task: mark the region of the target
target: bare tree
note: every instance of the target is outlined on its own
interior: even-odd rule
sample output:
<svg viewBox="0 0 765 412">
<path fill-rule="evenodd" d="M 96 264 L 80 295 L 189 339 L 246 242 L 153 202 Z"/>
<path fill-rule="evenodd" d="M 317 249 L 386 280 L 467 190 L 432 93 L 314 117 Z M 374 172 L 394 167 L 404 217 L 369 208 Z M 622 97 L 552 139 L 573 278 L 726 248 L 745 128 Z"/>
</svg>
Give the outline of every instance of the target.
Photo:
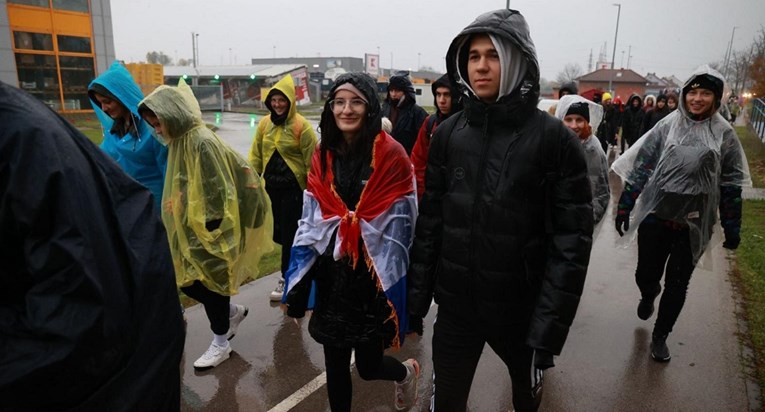
<svg viewBox="0 0 765 412">
<path fill-rule="evenodd" d="M 579 64 L 575 63 L 569 63 L 564 66 L 563 71 L 559 72 L 556 78 L 556 83 L 561 84 L 572 81 L 579 77 L 583 74 L 583 69 Z"/>
<path fill-rule="evenodd" d="M 168 65 L 172 65 L 172 59 L 163 52 L 150 51 L 146 55 L 146 59 L 148 63 L 157 64 Z"/>
</svg>

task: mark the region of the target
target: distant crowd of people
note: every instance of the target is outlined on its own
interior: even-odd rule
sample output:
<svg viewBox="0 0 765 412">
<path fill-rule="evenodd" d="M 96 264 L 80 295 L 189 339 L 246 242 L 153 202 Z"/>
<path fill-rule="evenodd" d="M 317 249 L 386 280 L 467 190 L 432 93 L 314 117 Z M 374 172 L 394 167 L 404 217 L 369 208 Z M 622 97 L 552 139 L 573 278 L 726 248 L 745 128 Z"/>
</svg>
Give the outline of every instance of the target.
<svg viewBox="0 0 765 412">
<path fill-rule="evenodd" d="M 0 391 L 4 410 L 179 410 L 185 327 L 177 290 L 202 304 L 213 336 L 207 350 L 192 363 L 199 370 L 216 367 L 231 357 L 231 342 L 250 309 L 230 301 L 245 280 L 258 277 L 258 262 L 278 244 L 281 248 L 281 279 L 269 299 L 279 301 L 287 317 L 300 319 L 311 313 L 307 331 L 324 349 L 328 401 L 332 411 L 352 410 L 351 357 L 361 379 L 393 381 L 395 410 L 408 410 L 416 404 L 422 371 L 418 359 L 399 360 L 385 351 L 402 347 L 410 334 L 422 335 L 433 299 L 439 305 L 433 327 L 431 411 L 465 411 L 475 371 L 487 343 L 509 369 L 515 412 L 539 410 L 545 371 L 555 366 L 575 317 L 588 269 L 595 225 L 604 219 L 610 199 L 609 171 L 623 180 L 614 222 L 617 233 L 638 244 L 636 316 L 648 321 L 661 295 L 651 340 L 651 358 L 662 363 L 671 360 L 667 342 L 684 304 L 690 278 L 720 221 L 727 249 L 739 247 L 742 187 L 751 184 L 746 157 L 731 123 L 741 111 L 734 99 L 728 103 L 730 118 L 724 118 L 724 77 L 706 65 L 699 68 L 678 91 L 657 96 L 630 96 L 625 103 L 605 92 L 597 103 L 577 95 L 576 85 L 563 85 L 552 115 L 538 109 L 540 68 L 528 26 L 520 12 L 503 9 L 480 15 L 454 37 L 446 53 L 447 74 L 432 83 L 435 111 L 430 115 L 417 104 L 412 80 L 405 74 L 391 76 L 384 102 L 378 100 L 375 80 L 365 73 L 344 73 L 334 81 L 320 118 L 321 140 L 297 109 L 293 79 L 286 75 L 262 97 L 269 114 L 258 123 L 248 157 L 241 156 L 204 123 L 200 107 L 188 85 L 160 86 L 145 98 L 125 68 L 117 62 L 90 84 L 89 95 L 105 132 L 101 150 L 41 102 L 18 89 L 0 83 L 0 175 L 4 286 L 0 294 Z M 620 142 L 619 154 L 610 166 L 607 153 Z"/>
</svg>

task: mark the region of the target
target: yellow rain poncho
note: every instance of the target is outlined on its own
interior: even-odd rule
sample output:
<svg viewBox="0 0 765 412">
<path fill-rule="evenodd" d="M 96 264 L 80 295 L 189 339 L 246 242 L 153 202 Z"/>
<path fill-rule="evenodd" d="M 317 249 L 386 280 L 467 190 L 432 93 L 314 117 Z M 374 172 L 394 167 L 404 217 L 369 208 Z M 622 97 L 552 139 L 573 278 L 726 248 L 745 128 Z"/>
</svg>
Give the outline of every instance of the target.
<svg viewBox="0 0 765 412">
<path fill-rule="evenodd" d="M 253 171 L 247 162 L 203 123 L 199 106 L 189 86 L 182 82 L 178 87 L 160 86 L 140 103 L 140 110 L 147 108 L 155 113 L 163 129 L 162 139 L 168 144 L 168 161 L 162 200 L 162 219 L 165 225 L 173 258 L 178 287 L 185 287 L 198 280 L 209 290 L 224 295 L 234 295 L 245 280 L 258 274 L 258 264 L 262 255 L 274 249 L 271 239 L 273 228 L 270 202 L 259 175 Z"/>
<path fill-rule="evenodd" d="M 311 159 L 317 142 L 317 138 L 309 121 L 297 113 L 296 106 L 295 87 L 291 76 L 287 75 L 272 87 L 282 92 L 289 99 L 290 105 L 286 120 L 283 125 L 277 125 L 272 122 L 270 115 L 263 118 L 258 124 L 248 159 L 255 171 L 262 175 L 273 153 L 277 150 L 296 177 L 301 189 L 306 189 L 307 176 L 311 163 Z M 261 98 L 266 101 L 268 93 Z"/>
</svg>

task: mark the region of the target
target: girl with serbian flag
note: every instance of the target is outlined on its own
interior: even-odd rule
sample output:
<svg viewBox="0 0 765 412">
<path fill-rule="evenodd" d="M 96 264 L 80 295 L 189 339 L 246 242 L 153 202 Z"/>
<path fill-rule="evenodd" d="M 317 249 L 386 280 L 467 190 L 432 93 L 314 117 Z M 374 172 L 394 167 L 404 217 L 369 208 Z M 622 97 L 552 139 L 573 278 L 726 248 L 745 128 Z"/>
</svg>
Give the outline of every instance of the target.
<svg viewBox="0 0 765 412">
<path fill-rule="evenodd" d="M 413 359 L 402 362 L 383 354 L 386 348 L 401 346 L 407 329 L 406 278 L 417 210 L 413 168 L 404 148 L 381 128 L 381 113 L 374 80 L 364 73 L 347 73 L 337 78 L 320 120 L 322 139 L 313 156 L 303 203 L 303 211 L 293 245 L 283 301 L 290 317 L 301 318 L 305 316 L 312 280 L 315 284 L 316 299 L 309 325 L 309 334 L 324 347 L 328 396 L 332 411 L 351 411 L 352 388 L 349 364 L 354 350 L 356 369 L 363 380 L 387 380 L 395 382 L 394 406 L 400 411 L 415 404 L 419 364 Z"/>
</svg>

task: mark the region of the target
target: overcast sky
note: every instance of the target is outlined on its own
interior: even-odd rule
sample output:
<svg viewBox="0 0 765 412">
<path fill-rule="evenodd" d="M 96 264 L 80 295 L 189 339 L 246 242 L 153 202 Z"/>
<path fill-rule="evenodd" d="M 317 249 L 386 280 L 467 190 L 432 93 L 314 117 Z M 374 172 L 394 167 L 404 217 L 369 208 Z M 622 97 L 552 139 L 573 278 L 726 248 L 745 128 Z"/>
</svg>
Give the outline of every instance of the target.
<svg viewBox="0 0 765 412">
<path fill-rule="evenodd" d="M 445 71 L 444 56 L 453 37 L 481 13 L 506 6 L 506 0 L 396 0 L 378 1 L 356 0 L 218 0 L 206 1 L 172 0 L 111 0 L 116 58 L 131 62 L 143 61 L 148 50 L 162 51 L 173 59 L 192 58 L 191 32 L 199 33 L 200 65 L 250 64 L 250 58 L 321 56 L 347 56 L 363 58 L 364 53 L 380 53 L 382 67 L 401 69 L 416 69 L 419 65 Z M 747 49 L 765 22 L 765 0 L 621 0 L 621 8 L 615 62 L 616 67 L 629 67 L 639 73 L 655 72 L 661 77 L 673 74 L 684 80 L 699 64 L 722 60 L 735 25 L 734 50 Z M 577 63 L 587 73 L 591 51 L 594 64 L 602 48 L 611 60 L 618 9 L 614 0 L 510 0 L 510 7 L 520 11 L 528 21 L 540 64 L 542 77 L 552 81 L 567 63 Z"/>
</svg>

